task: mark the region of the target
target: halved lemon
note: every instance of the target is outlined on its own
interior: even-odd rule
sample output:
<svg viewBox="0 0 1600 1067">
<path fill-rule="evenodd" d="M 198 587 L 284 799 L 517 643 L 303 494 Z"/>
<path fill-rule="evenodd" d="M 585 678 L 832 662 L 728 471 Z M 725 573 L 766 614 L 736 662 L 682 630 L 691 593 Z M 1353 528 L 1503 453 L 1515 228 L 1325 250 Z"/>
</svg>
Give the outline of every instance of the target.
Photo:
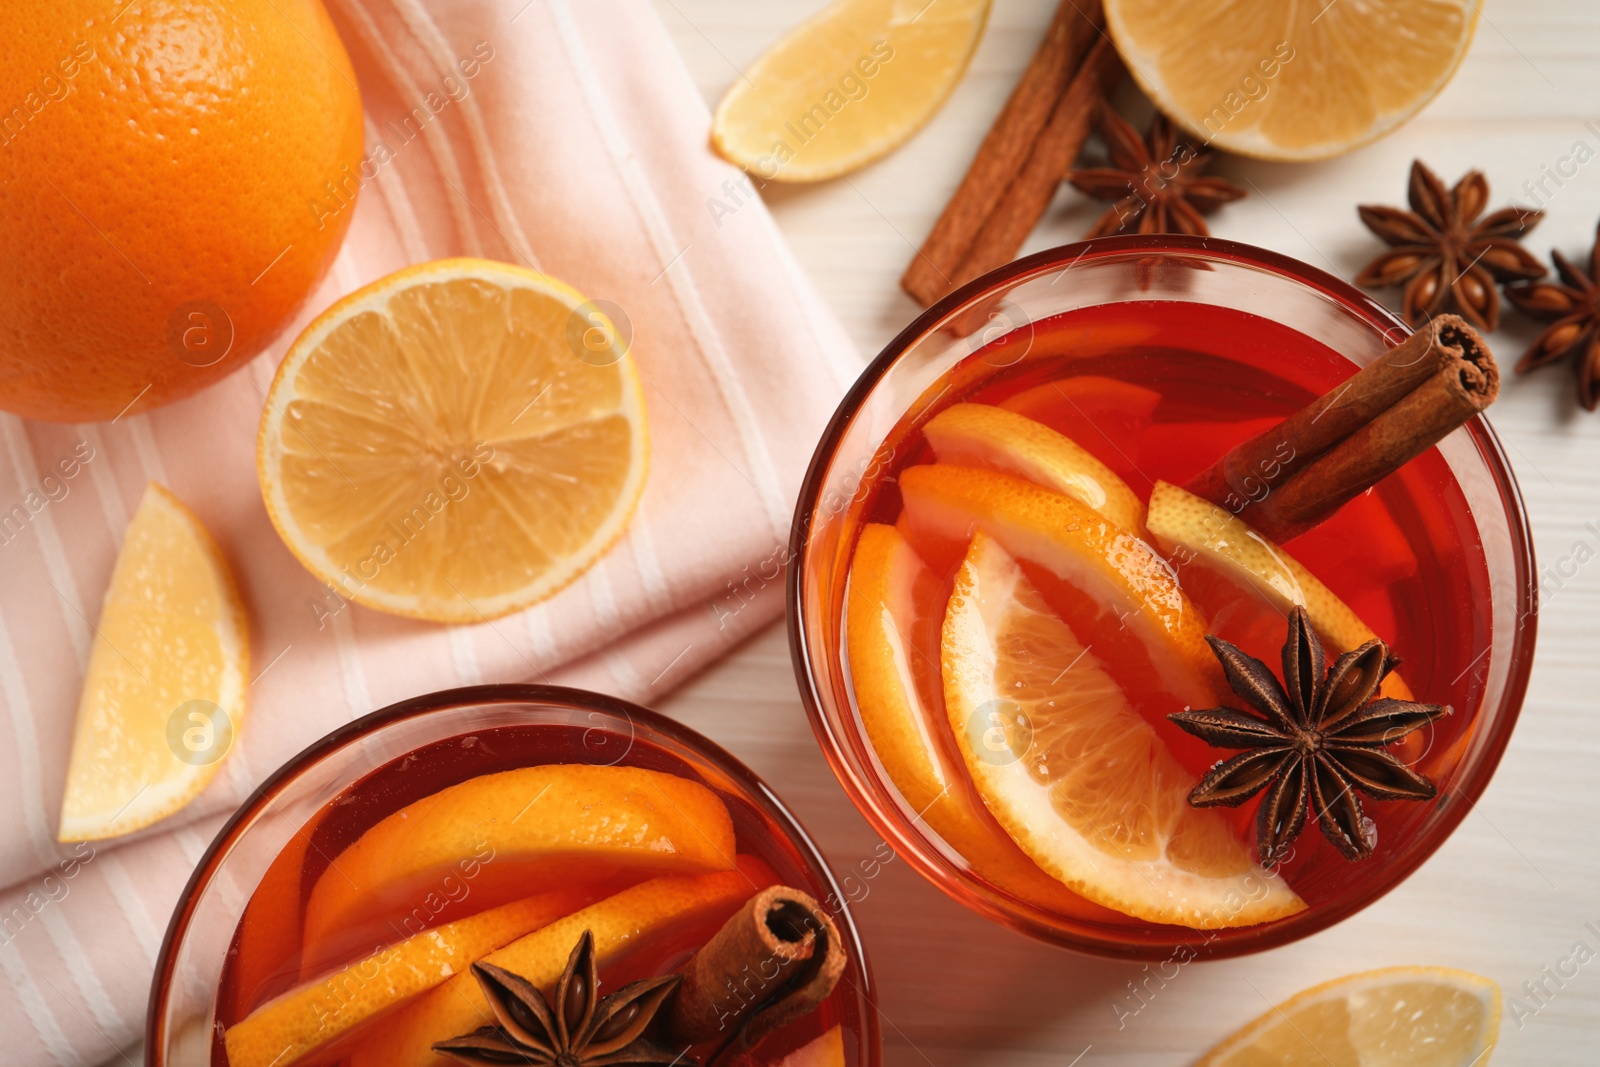
<svg viewBox="0 0 1600 1067">
<path fill-rule="evenodd" d="M 483 957 L 486 961 L 512 971 L 543 990 L 554 984 L 585 929 L 593 934 L 596 965 L 602 967 L 635 945 L 670 930 L 725 919 L 741 903 L 773 881 L 770 869 L 748 857 L 740 857 L 737 870 L 695 876 L 663 877 L 640 883 L 558 920 Z M 432 1049 L 433 1044 L 496 1022 L 488 1001 L 471 972 L 463 972 L 418 999 L 388 1025 L 380 1026 L 353 1048 L 347 1060 L 351 1067 L 433 1067 L 450 1062 Z"/>
<path fill-rule="evenodd" d="M 924 432 L 940 463 L 995 470 L 1015 475 L 1075 499 L 1098 512 L 1130 533 L 1143 534 L 1145 505 L 1120 477 L 1069 437 L 1023 415 L 999 407 L 964 402 L 945 409 L 923 426 Z"/>
<path fill-rule="evenodd" d="M 1163 111 L 1203 142 L 1240 154 L 1278 160 L 1312 160 L 1342 154 L 1387 132 L 1413 116 L 1445 86 L 1459 65 L 1475 32 L 1479 5 L 1473 0 L 1387 0 L 1383 3 L 1284 3 L 1280 0 L 1206 0 L 1181 5 L 1159 0 L 1105 0 L 1106 21 L 1114 41 L 1140 85 Z"/>
<path fill-rule="evenodd" d="M 603 312 L 568 285 L 535 271 L 480 259 L 447 259 L 406 268 L 345 297 L 307 327 L 281 362 L 265 403 L 258 440 L 258 471 L 268 514 L 288 548 L 320 579 L 358 603 L 391 613 L 446 622 L 473 622 L 519 610 L 556 592 L 593 564 L 622 533 L 642 493 L 647 463 L 647 436 L 641 387 L 624 339 Z"/>
<path fill-rule="evenodd" d="M 248 677 L 248 638 L 244 609 L 226 560 L 198 518 L 164 487 L 150 482 L 125 534 L 101 611 L 80 699 L 58 833 L 61 841 L 95 840 L 130 833 L 176 812 L 194 798 L 216 774 L 242 725 Z"/>
<path fill-rule="evenodd" d="M 715 110 L 711 142 L 722 155 L 760 179 L 799 182 L 819 181 L 852 171 L 892 151 L 919 129 L 941 106 L 960 79 L 981 39 L 991 0 L 839 0 L 790 31 L 736 79 Z"/>
<path fill-rule="evenodd" d="M 466 887 L 460 902 L 477 909 L 582 879 L 593 883 L 616 877 L 640 880 L 654 876 L 732 869 L 736 853 L 734 829 L 727 808 L 716 794 L 698 782 L 646 768 L 568 764 L 527 767 L 475 777 L 409 804 L 377 823 L 336 856 L 314 886 L 305 908 L 305 944 L 334 946 L 358 934 L 369 917 L 409 913 L 424 898 L 460 883 Z"/>
<path fill-rule="evenodd" d="M 1391 1065 L 1409 1067 L 1483 1067 L 1497 1043 L 1501 1013 L 1501 992 L 1492 980 L 1467 972 L 1443 967 L 1393 967 L 1351 975 L 1308 989 L 1267 1012 L 1213 1049 L 1196 1067 L 1326 1067 L 1330 1065 Z"/>
<path fill-rule="evenodd" d="M 466 969 L 478 958 L 593 902 L 593 894 L 573 886 L 530 897 L 407 938 L 266 1003 L 223 1033 L 230 1067 L 287 1067 L 382 1011 L 433 988 Z"/>
<path fill-rule="evenodd" d="M 881 765 L 911 810 L 982 878 L 1013 895 L 1051 911 L 1097 920 L 1116 917 L 1066 889 L 1017 849 L 980 802 L 948 729 L 937 657 L 946 596 L 938 580 L 895 527 L 873 523 L 863 527 L 852 561 L 847 595 L 846 644 L 853 691 L 866 734 Z"/>
<path fill-rule="evenodd" d="M 1304 606 L 1315 630 L 1335 654 L 1350 651 L 1378 636 L 1354 611 L 1292 555 L 1226 510 L 1173 484 L 1158 480 L 1152 491 L 1147 519 L 1150 531 L 1169 552 L 1178 546 L 1188 550 L 1286 614 L 1294 605 Z M 1381 695 L 1407 701 L 1415 698 L 1397 671 L 1383 679 Z"/>
<path fill-rule="evenodd" d="M 1144 920 L 1205 929 L 1250 925 L 1292 915 L 1305 905 L 1280 877 L 1259 867 L 1227 818 L 1219 811 L 1193 808 L 1186 801 L 1194 779 L 1169 752 L 1151 725 L 1135 711 L 1096 657 L 1049 608 L 1017 563 L 995 540 L 979 532 L 958 574 L 944 623 L 942 658 L 947 714 L 968 769 L 992 813 L 1024 852 L 1073 891 L 1104 906 Z"/>
</svg>

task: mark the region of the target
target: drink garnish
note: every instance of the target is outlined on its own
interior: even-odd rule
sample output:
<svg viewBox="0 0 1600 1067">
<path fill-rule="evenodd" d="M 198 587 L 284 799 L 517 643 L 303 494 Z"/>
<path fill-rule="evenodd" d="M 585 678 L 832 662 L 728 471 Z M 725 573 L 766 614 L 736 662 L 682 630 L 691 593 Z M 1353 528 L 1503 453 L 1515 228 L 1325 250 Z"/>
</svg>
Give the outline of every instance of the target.
<svg viewBox="0 0 1600 1067">
<path fill-rule="evenodd" d="M 1384 747 L 1453 711 L 1450 707 L 1372 696 L 1394 663 L 1383 640 L 1372 640 L 1337 658 L 1330 668 L 1304 608 L 1292 609 L 1282 654 L 1284 685 L 1263 662 L 1216 636 L 1207 637 L 1233 690 L 1259 715 L 1227 706 L 1169 714 L 1168 718 L 1184 730 L 1218 747 L 1246 750 L 1214 766 L 1191 791 L 1188 802 L 1197 807 L 1238 806 L 1265 790 L 1257 818 L 1259 862 L 1269 866 L 1284 859 L 1306 822 L 1308 806 L 1315 809 L 1324 836 L 1350 861 L 1367 858 L 1376 846 L 1376 827 L 1364 814 L 1356 789 L 1380 800 L 1429 800 L 1437 794 L 1433 782 L 1403 763 Z"/>
<path fill-rule="evenodd" d="M 1579 401 L 1586 410 L 1594 411 L 1600 402 L 1600 232 L 1591 251 L 1588 272 L 1581 270 L 1556 249 L 1550 253 L 1561 281 L 1539 281 L 1507 288 L 1506 295 L 1518 309 L 1537 318 L 1553 322 L 1535 339 L 1516 366 L 1518 374 L 1533 370 L 1570 357 L 1574 358 Z"/>
<path fill-rule="evenodd" d="M 1280 544 L 1302 534 L 1487 408 L 1498 395 L 1499 371 L 1492 353 L 1478 331 L 1457 315 L 1436 315 L 1408 338 L 1281 423 L 1236 446 L 1187 484 L 1188 490 L 1215 503 L 1243 519 L 1269 539 Z"/>
<path fill-rule="evenodd" d="M 1515 205 L 1480 217 L 1490 197 L 1488 183 L 1481 171 L 1470 171 L 1448 190 L 1432 169 L 1415 159 L 1407 186 L 1410 211 L 1380 205 L 1362 205 L 1357 209 L 1365 226 L 1392 247 L 1357 274 L 1356 283 L 1370 288 L 1404 284 L 1403 313 L 1408 322 L 1419 327 L 1438 313 L 1454 309 L 1481 330 L 1495 330 L 1500 309 L 1495 282 L 1526 280 L 1543 276 L 1546 268 L 1516 242 L 1541 220 L 1544 213 Z"/>
<path fill-rule="evenodd" d="M 434 1050 L 465 1063 L 488 1065 L 524 1063 L 561 1067 L 615 1067 L 632 1064 L 671 1064 L 679 1061 L 683 1053 L 652 1041 L 644 1034 L 682 977 L 676 974 L 635 981 L 600 999 L 593 934 L 586 929 L 572 951 L 554 990 L 554 1007 L 536 986 L 509 970 L 479 960 L 471 968 L 498 1019 L 496 1024 L 433 1045 Z"/>
<path fill-rule="evenodd" d="M 1208 229 L 1202 216 L 1247 195 L 1246 190 L 1220 177 L 1203 176 L 1215 155 L 1179 139 L 1172 123 L 1158 110 L 1143 138 L 1107 101 L 1100 102 L 1098 126 L 1110 152 L 1110 166 L 1069 170 L 1065 180 L 1090 197 L 1114 202 L 1084 237 L 1090 241 L 1108 235 L 1132 233 L 1175 233 L 1208 236 Z"/>
</svg>

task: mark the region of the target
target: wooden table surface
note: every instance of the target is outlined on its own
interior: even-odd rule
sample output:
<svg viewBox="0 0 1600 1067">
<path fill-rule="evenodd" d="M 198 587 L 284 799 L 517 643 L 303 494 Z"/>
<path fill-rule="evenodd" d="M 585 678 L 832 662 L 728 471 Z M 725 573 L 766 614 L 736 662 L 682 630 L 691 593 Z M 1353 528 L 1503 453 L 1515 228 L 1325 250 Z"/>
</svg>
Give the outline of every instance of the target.
<svg viewBox="0 0 1600 1067">
<path fill-rule="evenodd" d="M 1600 418 L 1576 407 L 1568 371 L 1554 368 L 1508 382 L 1492 412 L 1527 499 L 1541 568 L 1562 568 L 1540 616 L 1537 662 L 1521 723 L 1488 793 L 1448 843 L 1409 881 L 1363 914 L 1297 945 L 1239 960 L 1186 967 L 1120 1028 L 1115 1005 L 1138 1007 L 1128 988 L 1142 968 L 1080 957 L 1027 940 L 965 912 L 900 862 L 885 866 L 856 910 L 877 981 L 888 1065 L 1187 1065 L 1214 1042 L 1298 989 L 1350 972 L 1400 963 L 1464 967 L 1497 980 L 1508 998 L 1497 1064 L 1600 1063 L 1600 961 L 1577 965 L 1576 942 L 1600 954 L 1600 850 L 1594 832 L 1600 809 L 1600 562 L 1600 456 Z M 1408 165 L 1420 156 L 1450 182 L 1472 166 L 1486 171 L 1496 200 L 1532 201 L 1524 185 L 1552 172 L 1577 175 L 1545 183 L 1547 219 L 1527 243 L 1542 259 L 1552 245 L 1583 261 L 1600 213 L 1600 5 L 1558 0 L 1487 4 L 1469 55 L 1449 87 L 1420 116 L 1389 137 L 1337 160 L 1305 166 L 1224 159 L 1216 169 L 1252 191 L 1213 217 L 1212 233 L 1274 249 L 1349 279 L 1382 247 L 1355 219 L 1357 202 L 1403 203 Z M 768 186 L 763 194 L 799 257 L 866 357 L 874 353 L 918 311 L 895 284 L 1014 83 L 1054 6 L 1053 0 L 997 0 L 986 36 L 966 78 L 934 121 L 894 155 L 847 178 L 811 187 Z M 784 632 L 777 625 L 678 692 L 663 709 L 726 744 L 785 796 L 840 872 L 871 855 L 879 841 L 846 799 L 821 757 L 797 697 Z M 656 0 L 690 69 L 711 104 L 780 32 L 822 6 L 821 0 Z M 1064 189 L 1027 250 L 1078 239 L 1097 215 L 1097 205 Z M 1526 319 L 1512 315 L 1492 341 L 1508 365 L 1537 331 Z M 1146 106 L 1131 88 L 1121 100 L 1129 114 Z M 1536 1000 L 1522 988 L 1525 982 L 1546 984 Z"/>
</svg>

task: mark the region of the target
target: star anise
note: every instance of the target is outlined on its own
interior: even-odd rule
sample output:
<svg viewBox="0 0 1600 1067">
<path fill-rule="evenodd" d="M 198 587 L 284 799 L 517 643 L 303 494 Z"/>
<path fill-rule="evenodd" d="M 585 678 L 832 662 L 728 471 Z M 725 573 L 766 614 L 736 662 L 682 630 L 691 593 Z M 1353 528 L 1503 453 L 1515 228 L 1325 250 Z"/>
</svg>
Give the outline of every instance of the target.
<svg viewBox="0 0 1600 1067">
<path fill-rule="evenodd" d="M 1583 272 L 1557 250 L 1550 253 L 1561 281 L 1541 281 L 1506 289 L 1506 296 L 1521 310 L 1538 318 L 1555 321 L 1534 341 L 1515 367 L 1520 374 L 1573 356 L 1580 404 L 1592 412 L 1600 401 L 1600 229 L 1595 241 L 1590 257 L 1589 271 Z"/>
<path fill-rule="evenodd" d="M 1480 218 L 1489 200 L 1489 186 L 1482 172 L 1471 170 L 1450 189 L 1420 160 L 1413 161 L 1407 193 L 1411 210 L 1364 204 L 1357 208 L 1364 225 L 1393 248 L 1369 264 L 1354 280 L 1367 288 L 1404 284 L 1403 316 L 1412 326 L 1419 326 L 1433 315 L 1453 309 L 1484 332 L 1495 329 L 1500 307 L 1495 283 L 1543 277 L 1545 268 L 1516 242 L 1543 218 L 1543 212 L 1512 205 Z"/>
<path fill-rule="evenodd" d="M 1247 191 L 1221 178 L 1203 176 L 1215 155 L 1178 139 L 1172 123 L 1158 111 L 1144 138 L 1109 105 L 1101 104 L 1098 126 L 1109 152 L 1111 167 L 1075 169 L 1065 179 L 1088 196 L 1115 202 L 1086 235 L 1090 239 L 1122 233 L 1177 233 L 1204 236 L 1209 234 L 1202 216 L 1246 195 Z"/>
<path fill-rule="evenodd" d="M 1324 652 L 1304 609 L 1297 606 L 1290 614 L 1282 658 L 1285 685 L 1261 662 L 1215 636 L 1207 638 L 1232 688 L 1256 713 L 1227 707 L 1173 713 L 1167 717 L 1183 729 L 1215 746 L 1247 750 L 1214 766 L 1191 791 L 1188 801 L 1197 807 L 1237 806 L 1265 790 L 1257 816 L 1258 852 L 1264 866 L 1282 860 L 1305 824 L 1308 807 L 1315 811 L 1324 836 L 1350 861 L 1369 856 L 1376 844 L 1375 827 L 1364 813 L 1356 789 L 1380 800 L 1426 800 L 1437 792 L 1430 779 L 1410 769 L 1384 747 L 1451 712 L 1450 707 L 1372 697 L 1394 663 L 1383 641 L 1373 640 L 1339 657 L 1328 670 Z"/>
<path fill-rule="evenodd" d="M 535 985 L 503 968 L 479 961 L 471 967 L 499 1023 L 433 1045 L 434 1050 L 466 1063 L 483 1065 L 534 1064 L 544 1067 L 617 1067 L 621 1065 L 671 1064 L 680 1060 L 681 1052 L 660 1046 L 643 1035 L 682 977 L 677 974 L 636 981 L 600 1000 L 592 934 L 586 930 L 575 946 L 554 990 L 554 1008 Z"/>
</svg>

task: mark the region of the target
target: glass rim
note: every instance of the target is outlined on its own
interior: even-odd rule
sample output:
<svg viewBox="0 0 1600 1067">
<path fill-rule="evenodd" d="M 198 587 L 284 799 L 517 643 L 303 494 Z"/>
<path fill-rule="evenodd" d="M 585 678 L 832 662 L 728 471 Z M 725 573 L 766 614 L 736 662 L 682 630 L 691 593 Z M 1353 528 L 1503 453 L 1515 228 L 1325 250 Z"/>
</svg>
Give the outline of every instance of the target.
<svg viewBox="0 0 1600 1067">
<path fill-rule="evenodd" d="M 716 742 L 696 730 L 661 713 L 618 697 L 578 688 L 538 683 L 502 683 L 452 688 L 408 698 L 356 718 L 312 742 L 268 776 L 232 814 L 207 847 L 182 890 L 163 937 L 151 983 L 144 1030 L 145 1062 L 150 1067 L 165 1065 L 165 1017 L 179 946 L 183 943 L 200 894 L 216 874 L 237 840 L 285 789 L 324 758 L 380 729 L 446 711 L 467 706 L 532 704 L 581 711 L 598 711 L 637 721 L 711 763 L 737 783 L 775 822 L 840 905 L 835 920 L 858 964 L 864 987 L 855 991 L 874 1010 L 861 1013 L 868 1045 L 881 1055 L 881 1041 L 875 1013 L 877 998 L 870 963 L 848 900 L 832 870 L 808 832 L 765 780 Z"/>
<path fill-rule="evenodd" d="M 1265 271 L 1318 292 L 1383 330 L 1395 344 L 1414 331 L 1400 316 L 1354 285 L 1287 255 L 1237 241 L 1175 234 L 1114 236 L 1056 246 L 1020 258 L 965 283 L 920 313 L 873 358 L 846 392 L 821 435 L 802 482 L 790 531 L 788 573 L 785 580 L 786 621 L 792 662 L 801 699 L 829 766 L 857 809 L 925 879 L 956 902 L 1003 925 L 1055 945 L 1103 957 L 1150 961 L 1165 959 L 1184 942 L 1121 943 L 1061 929 L 1030 914 L 1034 909 L 980 883 L 945 858 L 922 834 L 908 832 L 903 815 L 850 763 L 845 742 L 824 713 L 824 696 L 811 666 L 813 650 L 804 626 L 811 607 L 806 589 L 807 549 L 813 516 L 824 492 L 834 456 L 853 419 L 891 368 L 911 349 L 961 309 L 1035 275 L 1140 253 L 1176 255 Z M 1302 923 L 1285 919 L 1254 934 L 1210 942 L 1201 958 L 1223 959 L 1291 944 L 1343 922 L 1388 894 L 1434 855 L 1476 805 L 1500 763 L 1525 701 L 1537 629 L 1537 571 L 1530 524 L 1520 490 L 1497 434 L 1481 413 L 1463 424 L 1495 486 L 1504 511 L 1515 570 L 1516 609 L 1506 686 L 1479 758 L 1450 790 L 1468 802 L 1446 807 L 1426 830 L 1426 839 L 1406 857 L 1386 866 L 1344 899 L 1328 904 Z M 970 898 L 955 895 L 953 881 L 974 892 Z"/>
</svg>

